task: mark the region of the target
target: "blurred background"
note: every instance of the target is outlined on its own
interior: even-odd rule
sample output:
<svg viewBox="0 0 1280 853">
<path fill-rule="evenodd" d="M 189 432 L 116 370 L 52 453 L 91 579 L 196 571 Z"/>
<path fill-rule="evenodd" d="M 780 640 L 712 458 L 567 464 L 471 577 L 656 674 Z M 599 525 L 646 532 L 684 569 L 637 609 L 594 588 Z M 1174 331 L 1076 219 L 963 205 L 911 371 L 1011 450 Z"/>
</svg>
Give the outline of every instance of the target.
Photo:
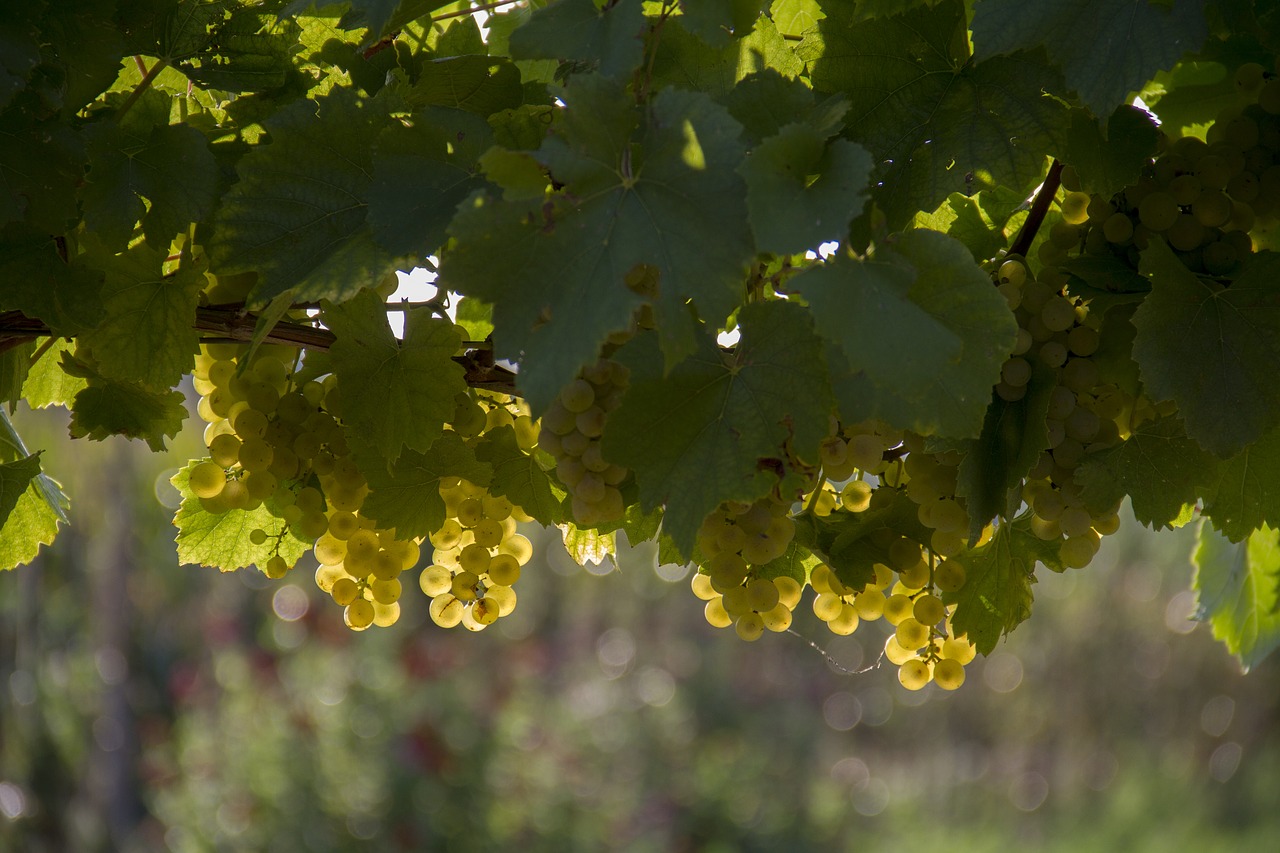
<svg viewBox="0 0 1280 853">
<path fill-rule="evenodd" d="M 177 495 L 167 481 L 179 462 L 204 453 L 191 424 L 167 457 L 122 440 L 70 442 L 62 413 L 18 411 L 17 426 L 72 498 L 72 523 L 34 565 L 0 575 L 0 851 L 489 851 L 506 844 L 532 851 L 796 851 L 934 845 L 963 850 L 1280 850 L 1280 661 L 1272 659 L 1247 676 L 1190 616 L 1190 529 L 1153 535 L 1129 519 L 1088 569 L 1060 576 L 1041 571 L 1033 617 L 986 659 L 974 662 L 962 690 L 906 692 L 891 665 L 849 675 L 875 661 L 886 632 L 881 623 L 864 624 L 851 638 L 834 637 L 801 605 L 794 631 L 749 644 L 706 625 L 683 568 L 655 565 L 653 547 L 623 548 L 617 564 L 583 569 L 568 559 L 555 531 L 527 530 L 538 551 L 518 585 L 519 608 L 484 634 L 440 630 L 426 618 L 427 599 L 408 582 L 399 624 L 354 635 L 343 626 L 341 610 L 315 588 L 307 561 L 278 583 L 250 569 L 233 574 L 177 564 L 170 521 Z"/>
</svg>

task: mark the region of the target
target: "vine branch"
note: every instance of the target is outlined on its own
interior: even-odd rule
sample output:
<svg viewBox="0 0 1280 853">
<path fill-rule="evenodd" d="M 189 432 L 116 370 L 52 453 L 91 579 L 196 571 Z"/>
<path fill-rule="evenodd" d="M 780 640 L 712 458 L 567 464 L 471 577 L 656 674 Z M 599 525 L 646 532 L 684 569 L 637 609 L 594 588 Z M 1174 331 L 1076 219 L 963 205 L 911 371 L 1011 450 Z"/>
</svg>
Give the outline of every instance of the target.
<svg viewBox="0 0 1280 853">
<path fill-rule="evenodd" d="M 114 119 L 117 123 L 127 114 L 150 86 L 154 80 L 163 69 L 168 66 L 168 61 L 160 58 L 144 75 L 139 83 L 115 114 Z M 143 66 L 140 58 L 135 57 L 141 70 Z"/>
<path fill-rule="evenodd" d="M 1009 255 L 1019 255 L 1025 258 L 1059 188 L 1063 164 L 1055 158 L 1052 163 L 1041 187 L 1034 198 L 1028 216 L 1010 247 Z"/>
<path fill-rule="evenodd" d="M 210 342 L 249 342 L 253 339 L 259 316 L 245 310 L 242 305 L 198 307 L 193 328 L 206 334 L 204 339 Z M 470 387 L 518 396 L 515 373 L 509 369 L 494 363 L 490 344 L 486 342 L 467 342 L 467 352 L 452 359 L 464 368 L 465 380 Z M 263 343 L 279 344 L 307 349 L 328 351 L 336 338 L 330 330 L 280 320 L 263 339 Z M 18 311 L 0 312 L 0 353 L 39 337 L 53 336 L 53 331 L 42 321 L 30 318 Z"/>
</svg>

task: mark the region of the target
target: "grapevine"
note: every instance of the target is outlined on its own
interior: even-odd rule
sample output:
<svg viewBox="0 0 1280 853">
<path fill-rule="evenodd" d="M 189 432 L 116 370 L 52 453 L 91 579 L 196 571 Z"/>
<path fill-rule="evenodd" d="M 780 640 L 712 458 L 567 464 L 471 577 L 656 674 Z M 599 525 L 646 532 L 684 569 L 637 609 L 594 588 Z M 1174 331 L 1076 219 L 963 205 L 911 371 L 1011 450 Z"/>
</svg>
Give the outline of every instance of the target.
<svg viewBox="0 0 1280 853">
<path fill-rule="evenodd" d="M 343 16 L 294 5 L 176 1 L 82 12 L 73 25 L 44 5 L 6 21 L 7 57 L 0 112 L 0 569 L 31 563 L 74 515 L 51 470 L 22 440 L 17 404 L 67 407 L 71 437 L 138 439 L 160 452 L 199 419 L 205 448 L 174 475 L 179 561 L 288 579 L 302 560 L 352 631 L 396 626 L 408 608 L 423 609 L 435 626 L 481 630 L 513 612 L 520 578 L 541 569 L 523 525 L 550 525 L 604 557 L 615 535 L 656 542 L 662 560 L 694 566 L 691 587 L 709 625 L 754 643 L 869 631 L 906 690 L 961 688 L 966 667 L 1032 615 L 1036 573 L 1087 570 L 1129 513 L 1152 529 L 1196 524 L 1199 613 L 1247 667 L 1279 645 L 1273 539 L 1280 534 L 1280 292 L 1280 75 L 1268 16 L 1138 4 L 1131 62 L 1065 54 L 1045 33 L 1052 16 L 993 1 L 896 4 L 894 16 L 861 4 L 768 4 L 506 3 L 442 12 L 352 0 Z M 429 270 L 435 294 L 395 298 L 402 271 Z M 110 44 L 82 44 L 87 32 L 119 34 Z"/>
</svg>

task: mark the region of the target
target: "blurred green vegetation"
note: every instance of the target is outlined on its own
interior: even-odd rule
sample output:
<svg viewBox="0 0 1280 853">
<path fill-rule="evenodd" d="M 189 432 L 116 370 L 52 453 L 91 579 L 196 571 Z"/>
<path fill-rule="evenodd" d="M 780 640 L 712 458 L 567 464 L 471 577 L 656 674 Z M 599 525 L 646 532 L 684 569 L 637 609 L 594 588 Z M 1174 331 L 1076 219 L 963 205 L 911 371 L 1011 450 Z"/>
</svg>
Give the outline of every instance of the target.
<svg viewBox="0 0 1280 853">
<path fill-rule="evenodd" d="M 250 570 L 228 575 L 176 563 L 167 475 L 200 448 L 191 429 L 166 458 L 125 442 L 69 442 L 58 414 L 19 412 L 23 434 L 73 498 L 73 524 L 35 565 L 0 576 L 0 851 L 487 851 L 510 845 L 529 851 L 797 851 L 932 845 L 954 850 L 1280 850 L 1280 664 L 1272 660 L 1245 677 L 1202 627 L 1189 631 L 1189 529 L 1152 536 L 1130 520 L 1089 569 L 1060 576 L 1041 571 L 1034 615 L 988 659 L 975 662 L 961 691 L 907 693 L 889 665 L 849 675 L 874 663 L 886 630 L 873 622 L 846 639 L 832 636 L 812 617 L 797 618 L 796 634 L 768 635 L 753 645 L 706 626 L 681 570 L 655 567 L 651 547 L 625 548 L 616 570 L 576 568 L 551 532 L 530 531 L 538 553 L 519 584 L 517 613 L 480 635 L 437 629 L 426 617 L 426 598 L 409 588 L 400 624 L 353 635 L 342 626 L 341 611 L 316 590 L 305 563 L 278 584 Z"/>
</svg>

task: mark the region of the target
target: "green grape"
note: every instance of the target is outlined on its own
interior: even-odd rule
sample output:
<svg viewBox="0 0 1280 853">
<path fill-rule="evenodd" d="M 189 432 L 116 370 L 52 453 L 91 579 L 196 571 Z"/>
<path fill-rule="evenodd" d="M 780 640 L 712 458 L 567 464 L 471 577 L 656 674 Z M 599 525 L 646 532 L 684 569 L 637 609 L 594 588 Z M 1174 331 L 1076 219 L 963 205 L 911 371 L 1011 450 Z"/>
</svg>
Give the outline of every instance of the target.
<svg viewBox="0 0 1280 853">
<path fill-rule="evenodd" d="M 772 609 L 759 615 L 766 630 L 777 633 L 786 631 L 792 623 L 792 610 L 781 603 Z"/>
<path fill-rule="evenodd" d="M 361 597 L 361 586 L 354 580 L 348 577 L 342 577 L 334 582 L 330 591 L 330 595 L 337 604 L 346 607 Z"/>
<path fill-rule="evenodd" d="M 433 564 L 424 569 L 419 576 L 419 585 L 424 594 L 433 598 L 443 595 L 451 590 L 453 582 L 453 574 L 449 569 L 442 566 Z"/>
<path fill-rule="evenodd" d="M 595 390 L 589 382 L 583 379 L 575 379 L 562 389 L 559 396 L 560 402 L 567 411 L 576 415 L 589 409 L 595 401 Z"/>
<path fill-rule="evenodd" d="M 1038 315 L 1041 321 L 1051 332 L 1059 332 L 1067 330 L 1075 323 L 1075 306 L 1070 300 L 1060 295 L 1053 295 L 1045 304 Z"/>
<path fill-rule="evenodd" d="M 1030 379 L 1032 371 L 1030 363 L 1021 357 L 1014 357 L 1005 362 L 1002 368 L 1001 374 L 1004 382 L 1011 386 L 1025 386 Z"/>
<path fill-rule="evenodd" d="M 498 602 L 488 596 L 475 602 L 470 610 L 471 615 L 477 624 L 482 625 L 489 625 L 496 621 L 500 615 L 500 606 Z"/>
<path fill-rule="evenodd" d="M 466 610 L 464 603 L 452 595 L 446 593 L 434 597 L 429 608 L 429 614 L 433 622 L 442 628 L 451 628 L 459 624 Z"/>
<path fill-rule="evenodd" d="M 1175 200 L 1167 193 L 1158 191 L 1150 193 L 1144 197 L 1138 206 L 1139 219 L 1143 226 L 1155 232 L 1162 232 L 1170 228 L 1177 220 L 1181 212 Z"/>
<path fill-rule="evenodd" d="M 261 545 L 265 543 L 267 539 L 267 534 L 265 530 L 259 529 L 253 529 L 250 533 L 249 538 L 251 543 L 255 545 Z"/>
<path fill-rule="evenodd" d="M 932 677 L 929 667 L 924 661 L 914 658 L 903 662 L 899 669 L 898 678 L 904 688 L 914 691 L 919 690 L 928 684 Z"/>
<path fill-rule="evenodd" d="M 206 461 L 197 464 L 190 470 L 188 484 L 194 494 L 200 498 L 210 499 L 215 498 L 222 494 L 228 482 L 223 467 L 212 461 Z"/>
<path fill-rule="evenodd" d="M 721 597 L 717 597 L 708 601 L 704 609 L 704 616 L 707 622 L 712 626 L 718 628 L 726 628 L 735 623 L 725 608 Z"/>
<path fill-rule="evenodd" d="M 933 595 L 927 594 L 919 597 L 915 602 L 913 608 L 913 618 L 923 626 L 933 626 L 942 621 L 945 616 L 945 608 L 941 600 Z"/>
<path fill-rule="evenodd" d="M 895 634 L 899 644 L 902 648 L 912 650 L 920 648 L 928 642 L 929 636 L 929 628 L 910 615 L 897 624 Z"/>
<path fill-rule="evenodd" d="M 944 658 L 935 662 L 932 675 L 934 681 L 941 688 L 945 690 L 954 690 L 962 686 L 965 680 L 965 673 L 964 666 L 959 662 L 953 659 Z"/>
<path fill-rule="evenodd" d="M 1007 260 L 1000 267 L 998 271 L 998 275 L 1000 283 L 1006 283 L 1020 286 L 1025 282 L 1027 277 L 1025 265 L 1019 261 L 1015 260 Z"/>
<path fill-rule="evenodd" d="M 885 612 L 886 599 L 882 591 L 877 589 L 869 589 L 857 594 L 854 599 L 854 605 L 861 620 L 868 621 L 873 621 L 882 617 Z"/>
<path fill-rule="evenodd" d="M 503 539 L 504 531 L 500 521 L 486 518 L 477 523 L 472 530 L 476 544 L 486 548 L 496 548 Z"/>
<path fill-rule="evenodd" d="M 815 598 L 812 605 L 813 613 L 824 622 L 829 622 L 839 616 L 843 608 L 844 603 L 840 597 L 831 593 L 820 593 Z"/>
<path fill-rule="evenodd" d="M 1265 70 L 1262 65 L 1254 62 L 1247 62 L 1237 68 L 1234 79 L 1235 86 L 1239 92 L 1248 97 L 1258 96 L 1265 83 Z"/>
<path fill-rule="evenodd" d="M 1079 225 L 1088 220 L 1088 209 L 1091 199 L 1088 194 L 1081 192 L 1068 192 L 1060 204 L 1060 208 L 1064 221 L 1070 225 Z"/>
<path fill-rule="evenodd" d="M 492 586 L 486 592 L 486 598 L 497 603 L 499 617 L 508 616 L 514 610 L 517 603 L 517 596 L 514 590 L 507 586 Z"/>
<path fill-rule="evenodd" d="M 883 614 L 887 622 L 895 627 L 913 614 L 914 603 L 909 596 L 901 594 L 893 594 L 886 599 Z"/>
<path fill-rule="evenodd" d="M 764 623 L 759 613 L 749 612 L 737 618 L 734 625 L 736 634 L 744 641 L 753 642 L 760 638 L 764 630 Z"/>
<path fill-rule="evenodd" d="M 962 588 L 966 579 L 966 575 L 963 565 L 954 560 L 944 559 L 935 566 L 933 580 L 936 587 L 943 592 L 955 592 Z"/>
<path fill-rule="evenodd" d="M 476 600 L 478 596 L 475 588 L 479 582 L 479 578 L 477 574 L 471 571 L 463 570 L 453 578 L 450 589 L 452 595 L 462 601 L 469 602 Z"/>
<path fill-rule="evenodd" d="M 521 574 L 521 567 L 516 558 L 508 554 L 499 553 L 490 560 L 487 570 L 488 579 L 494 584 L 502 586 L 511 586 L 518 581 Z"/>
<path fill-rule="evenodd" d="M 780 596 L 777 586 L 769 579 L 757 578 L 748 582 L 746 587 L 748 602 L 752 610 L 762 613 L 771 610 L 779 604 Z"/>
<path fill-rule="evenodd" d="M 870 506 L 873 489 L 869 484 L 861 480 L 854 480 L 845 485 L 840 494 L 840 500 L 843 507 L 849 512 L 858 513 L 867 510 Z"/>
<path fill-rule="evenodd" d="M 264 573 L 268 578 L 275 579 L 279 579 L 285 576 L 290 568 L 284 559 L 277 554 L 268 559 L 267 563 L 264 569 Z"/>
<path fill-rule="evenodd" d="M 952 660 L 962 665 L 966 665 L 976 658 L 976 647 L 963 637 L 949 637 L 942 643 L 941 655 L 943 659 Z"/>
<path fill-rule="evenodd" d="M 796 607 L 801 599 L 803 588 L 800 583 L 793 578 L 786 576 L 777 576 L 772 581 L 778 591 L 779 597 L 779 605 L 790 611 Z"/>
<path fill-rule="evenodd" d="M 855 632 L 859 624 L 860 619 L 856 607 L 846 602 L 842 606 L 835 619 L 827 620 L 827 627 L 832 633 L 842 636 L 846 636 Z"/>
<path fill-rule="evenodd" d="M 1133 222 L 1128 215 L 1122 212 L 1116 212 L 1106 219 L 1103 224 L 1103 234 L 1109 242 L 1119 245 L 1127 244 L 1133 237 L 1134 233 Z"/>
</svg>

